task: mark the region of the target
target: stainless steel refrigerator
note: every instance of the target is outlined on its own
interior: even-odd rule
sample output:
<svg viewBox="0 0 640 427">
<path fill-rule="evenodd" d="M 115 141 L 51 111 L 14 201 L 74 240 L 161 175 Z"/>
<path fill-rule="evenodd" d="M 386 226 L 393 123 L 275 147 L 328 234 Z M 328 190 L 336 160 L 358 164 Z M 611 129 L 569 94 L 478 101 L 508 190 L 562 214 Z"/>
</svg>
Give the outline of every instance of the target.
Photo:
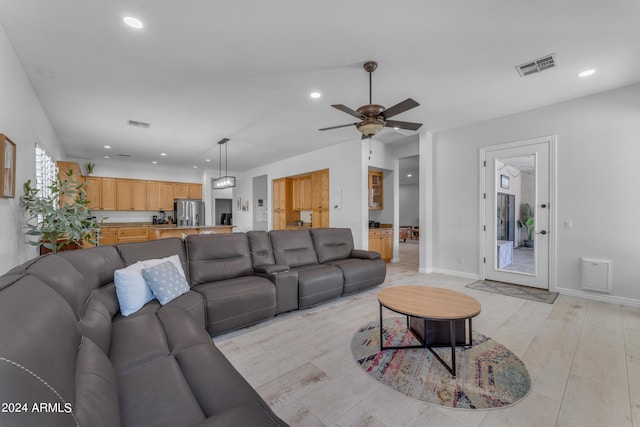
<svg viewBox="0 0 640 427">
<path fill-rule="evenodd" d="M 184 199 L 174 199 L 174 213 L 177 226 L 198 226 L 205 225 L 205 206 L 204 202 L 200 200 Z"/>
</svg>

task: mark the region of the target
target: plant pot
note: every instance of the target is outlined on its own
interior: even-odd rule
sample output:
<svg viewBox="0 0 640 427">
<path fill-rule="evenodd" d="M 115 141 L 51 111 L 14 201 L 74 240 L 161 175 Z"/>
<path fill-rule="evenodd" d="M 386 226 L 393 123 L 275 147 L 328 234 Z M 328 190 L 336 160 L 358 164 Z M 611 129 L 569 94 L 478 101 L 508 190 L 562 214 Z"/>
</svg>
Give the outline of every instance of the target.
<svg viewBox="0 0 640 427">
<path fill-rule="evenodd" d="M 59 249 L 58 248 L 58 252 L 71 250 L 75 250 L 82 249 L 83 247 L 82 242 L 73 241 L 64 245 Z M 52 252 L 52 250 L 41 245 L 40 248 L 40 255 L 43 255 Z M 59 239 L 58 242 L 62 241 L 64 239 Z"/>
<path fill-rule="evenodd" d="M 534 246 L 534 240 L 529 240 L 525 239 L 524 242 L 524 246 L 528 248 L 533 248 Z"/>
</svg>

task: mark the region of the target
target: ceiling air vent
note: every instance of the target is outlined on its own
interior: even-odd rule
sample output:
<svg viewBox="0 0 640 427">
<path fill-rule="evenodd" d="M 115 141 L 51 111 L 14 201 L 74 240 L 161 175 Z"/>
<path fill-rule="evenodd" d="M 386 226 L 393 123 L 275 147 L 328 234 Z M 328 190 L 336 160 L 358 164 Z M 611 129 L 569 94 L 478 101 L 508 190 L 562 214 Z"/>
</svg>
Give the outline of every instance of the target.
<svg viewBox="0 0 640 427">
<path fill-rule="evenodd" d="M 131 155 L 127 154 L 117 154 L 117 156 L 122 157 L 131 157 Z"/>
<path fill-rule="evenodd" d="M 547 69 L 555 67 L 557 64 L 554 53 L 546 56 L 520 65 L 516 67 L 516 69 L 521 77 L 524 77 L 535 73 L 539 73 Z"/>
<path fill-rule="evenodd" d="M 132 120 L 128 120 L 127 124 L 133 126 L 144 128 L 148 128 L 150 127 L 150 123 L 143 122 L 139 121 Z"/>
</svg>

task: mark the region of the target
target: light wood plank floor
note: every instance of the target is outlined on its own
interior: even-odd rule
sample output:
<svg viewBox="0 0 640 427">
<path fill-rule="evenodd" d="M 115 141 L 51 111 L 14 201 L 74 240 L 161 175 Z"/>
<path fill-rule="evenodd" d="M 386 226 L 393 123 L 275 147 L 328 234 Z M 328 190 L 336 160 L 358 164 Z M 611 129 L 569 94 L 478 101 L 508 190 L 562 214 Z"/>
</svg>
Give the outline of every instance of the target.
<svg viewBox="0 0 640 427">
<path fill-rule="evenodd" d="M 254 326 L 215 337 L 214 341 L 235 366 L 284 420 L 294 426 L 443 426 L 469 427 L 524 426 L 609 427 L 640 426 L 640 309 L 621 306 L 561 295 L 554 305 L 524 300 L 466 288 L 470 280 L 435 274 L 417 274 L 417 242 L 401 244 L 401 262 L 388 265 L 387 279 L 382 286 L 309 309 L 286 314 Z M 350 341 L 357 328 L 379 317 L 376 294 L 381 288 L 400 284 L 420 284 L 443 287 L 467 293 L 482 302 L 482 312 L 474 320 L 474 329 L 495 339 L 515 352 L 525 363 L 532 378 L 532 391 L 524 400 L 510 408 L 484 411 L 474 410 L 453 410 L 411 399 L 392 390 L 372 379 L 354 362 L 350 350 Z"/>
</svg>

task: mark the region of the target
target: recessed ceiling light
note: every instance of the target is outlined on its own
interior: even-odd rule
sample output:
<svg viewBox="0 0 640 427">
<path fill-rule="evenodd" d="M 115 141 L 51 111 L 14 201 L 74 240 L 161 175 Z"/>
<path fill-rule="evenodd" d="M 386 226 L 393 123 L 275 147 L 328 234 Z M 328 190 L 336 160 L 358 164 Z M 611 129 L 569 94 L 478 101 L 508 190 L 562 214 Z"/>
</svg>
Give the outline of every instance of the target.
<svg viewBox="0 0 640 427">
<path fill-rule="evenodd" d="M 109 156 L 104 156 L 105 159 L 109 159 L 111 157 Z"/>
<path fill-rule="evenodd" d="M 107 145 L 105 145 L 104 148 L 107 149 L 111 149 L 111 146 Z"/>
<path fill-rule="evenodd" d="M 134 17 L 128 16 L 123 18 L 123 21 L 129 26 L 135 29 L 142 29 L 144 26 L 142 22 L 138 19 Z"/>
<path fill-rule="evenodd" d="M 194 170 L 195 169 L 199 167 L 196 165 L 193 166 Z"/>
<path fill-rule="evenodd" d="M 156 161 L 152 161 L 152 164 L 156 164 L 159 162 Z"/>
<path fill-rule="evenodd" d="M 210 162 L 212 160 L 210 159 L 205 159 L 206 162 Z"/>
<path fill-rule="evenodd" d="M 311 92 L 310 95 L 310 97 L 316 99 L 321 97 L 321 93 L 319 92 Z"/>
<path fill-rule="evenodd" d="M 164 153 L 160 153 L 161 156 L 167 156 L 167 154 L 163 152 Z"/>
<path fill-rule="evenodd" d="M 587 69 L 589 70 L 585 70 L 577 74 L 578 77 L 582 78 L 587 77 L 592 75 L 597 71 L 594 69 Z"/>
<path fill-rule="evenodd" d="M 407 174 L 407 177 L 410 178 L 412 177 L 412 174 Z"/>
</svg>

